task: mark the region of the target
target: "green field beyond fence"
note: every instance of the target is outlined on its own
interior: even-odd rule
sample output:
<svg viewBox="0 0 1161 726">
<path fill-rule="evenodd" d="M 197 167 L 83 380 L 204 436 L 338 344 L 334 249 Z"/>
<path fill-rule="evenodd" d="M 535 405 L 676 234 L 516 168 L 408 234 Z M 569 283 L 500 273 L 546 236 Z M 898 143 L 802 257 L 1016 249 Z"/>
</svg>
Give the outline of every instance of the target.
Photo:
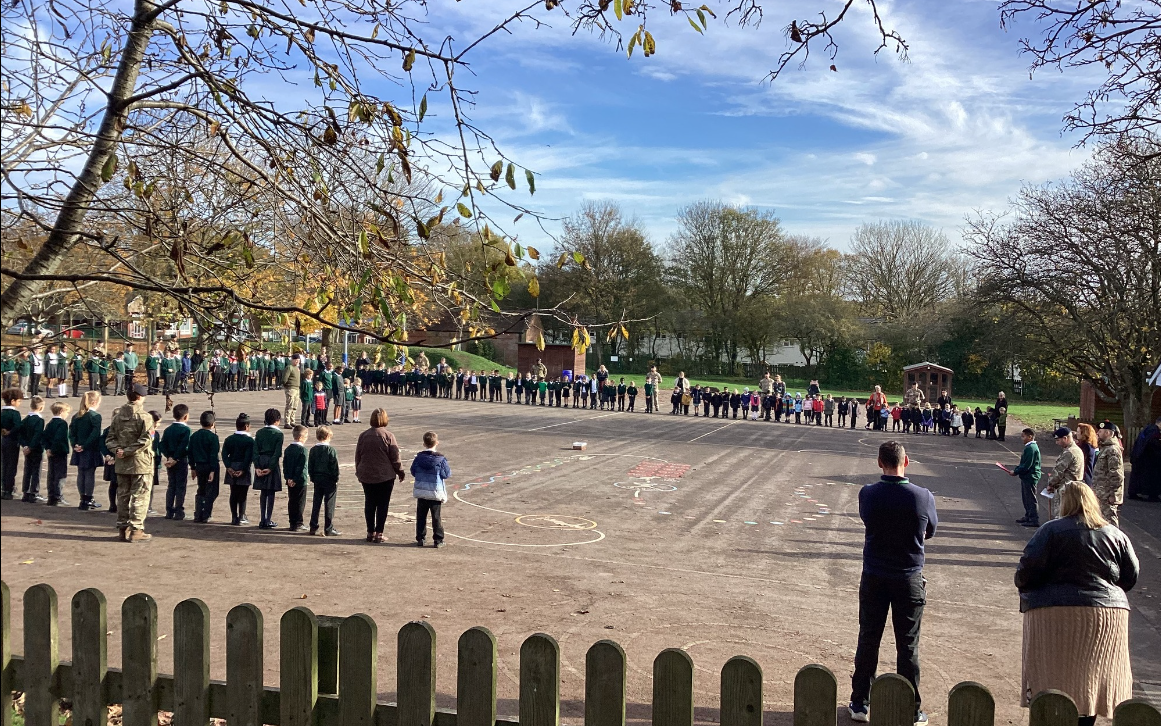
<svg viewBox="0 0 1161 726">
<path fill-rule="evenodd" d="M 121 704 L 123 726 L 155 726 L 159 711 L 172 713 L 174 725 L 205 726 L 211 718 L 225 718 L 230 726 L 517 726 L 560 726 L 560 651 L 556 640 L 545 634 L 530 635 L 519 649 L 519 721 L 497 719 L 497 640 L 486 628 L 470 628 L 459 637 L 455 710 L 436 710 L 436 632 L 422 620 L 404 625 L 397 635 L 396 702 L 378 702 L 377 649 L 379 636 L 375 622 L 362 613 L 343 618 L 317 616 L 303 606 L 284 612 L 279 624 L 279 686 L 264 685 L 263 616 L 254 605 L 237 605 L 226 615 L 226 681 L 210 681 L 212 621 L 206 604 L 195 598 L 178 603 L 174 611 L 174 674 L 157 673 L 158 612 L 156 600 L 145 594 L 132 595 L 122 603 L 122 668 L 107 666 L 106 598 L 96 588 L 79 591 L 70 602 L 72 661 L 58 660 L 58 596 L 48 584 L 29 587 L 23 599 L 24 656 L 10 655 L 10 591 L 0 583 L 3 601 L 3 725 L 13 720 L 12 692 L 24 691 L 24 721 L 31 726 L 55 726 L 61 718 L 61 699 L 70 702 L 72 724 L 106 726 L 109 705 Z M 584 726 L 626 726 L 626 655 L 619 644 L 602 639 L 588 650 L 585 667 Z M 666 649 L 653 660 L 652 726 L 694 726 L 693 660 L 683 649 Z M 722 726 L 763 726 L 765 716 L 762 669 L 753 659 L 737 655 L 722 667 L 718 724 Z M 794 679 L 794 726 L 836 726 L 839 709 L 838 685 L 834 674 L 822 665 L 805 665 Z M 871 691 L 870 713 L 872 726 L 911 726 L 917 708 L 911 683 L 896 674 L 876 678 Z M 947 697 L 947 723 L 951 726 L 994 726 L 994 701 L 986 686 L 970 682 L 957 685 Z M 1067 695 L 1050 691 L 1037 695 L 1030 707 L 1030 726 L 1076 726 L 1078 711 Z M 1113 726 L 1161 726 L 1161 712 L 1141 699 L 1118 705 Z"/>
</svg>

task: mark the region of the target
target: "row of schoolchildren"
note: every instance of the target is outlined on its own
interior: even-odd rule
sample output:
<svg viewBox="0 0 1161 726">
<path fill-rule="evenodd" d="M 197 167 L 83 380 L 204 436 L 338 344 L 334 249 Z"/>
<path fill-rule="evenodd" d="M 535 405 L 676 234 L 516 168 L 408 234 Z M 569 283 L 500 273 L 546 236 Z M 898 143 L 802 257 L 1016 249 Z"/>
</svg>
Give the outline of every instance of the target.
<svg viewBox="0 0 1161 726">
<path fill-rule="evenodd" d="M 946 436 L 968 436 L 972 428 L 976 428 L 976 438 L 986 435 L 988 439 L 1004 440 L 1007 420 L 1007 407 L 998 408 L 988 407 L 986 412 L 977 406 L 973 412 L 969 407 L 961 410 L 955 404 L 946 404 L 933 408 L 929 402 L 922 405 L 913 405 L 889 404 L 889 408 L 880 410 L 880 415 L 886 414 L 890 418 L 892 431 L 901 431 L 905 433 L 935 433 Z"/>
<path fill-rule="evenodd" d="M 339 536 L 333 524 L 340 466 L 329 426 L 320 426 L 315 433 L 316 444 L 306 449 L 307 427 L 294 425 L 291 443 L 284 445 L 280 410 L 272 408 L 265 411 L 262 428 L 252 433 L 250 416 L 244 412 L 236 418 L 234 432 L 220 441 L 214 411 L 201 412 L 198 431 L 190 430 L 188 405 L 178 403 L 172 410 L 173 422 L 160 433 L 155 430 L 162 415 L 150 410 L 155 429 L 153 434 L 154 486 L 159 486 L 161 468 L 166 469 L 165 519 L 184 520 L 188 484 L 191 473 L 195 481 L 193 522 L 208 523 L 222 485 L 228 486 L 231 525 L 248 525 L 247 500 L 251 488 L 259 493 L 260 529 L 275 529 L 278 525 L 273 519 L 276 493 L 287 487 L 290 531 L 303 531 L 307 484 L 314 484 L 309 534 L 318 534 L 322 514 L 323 536 Z M 70 462 L 75 468 L 81 510 L 101 509 L 94 495 L 97 468 L 109 484 L 110 512 L 116 512 L 117 481 L 112 452 L 105 446 L 109 428 L 101 429 L 100 393 L 85 392 L 78 412 L 68 422 L 71 406 L 65 402 L 52 403 L 52 420 L 44 422 L 44 398 L 32 396 L 29 413 L 22 418 L 18 408 L 24 397 L 19 389 L 4 390 L 0 431 L 3 453 L 0 462 L 3 500 L 13 500 L 19 455 L 23 453 L 22 501 L 69 507 L 62 493 Z M 424 500 L 433 495 L 417 486 L 415 497 L 421 501 L 421 514 L 431 513 L 438 547 L 443 538 L 438 503 Z M 48 499 L 40 497 L 40 478 L 44 453 L 48 452 Z M 433 451 L 439 442 L 432 431 L 424 435 L 425 450 Z M 451 475 L 445 463 L 440 481 Z"/>
</svg>

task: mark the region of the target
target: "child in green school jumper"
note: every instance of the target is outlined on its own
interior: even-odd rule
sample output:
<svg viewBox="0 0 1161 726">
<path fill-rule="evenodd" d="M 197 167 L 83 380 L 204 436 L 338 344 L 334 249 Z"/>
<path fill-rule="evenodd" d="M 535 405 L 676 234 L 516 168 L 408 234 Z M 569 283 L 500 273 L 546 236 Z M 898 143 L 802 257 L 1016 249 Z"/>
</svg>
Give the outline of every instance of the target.
<svg viewBox="0 0 1161 726">
<path fill-rule="evenodd" d="M 66 418 L 71 411 L 69 404 L 59 400 L 51 406 L 52 418 L 46 425 L 42 436 L 44 447 L 48 452 L 48 506 L 67 506 L 68 502 L 63 499 L 62 484 L 67 475 L 69 454 L 71 450 L 69 442 L 69 429 Z"/>
<path fill-rule="evenodd" d="M 275 408 L 269 408 L 264 415 L 264 427 L 254 434 L 254 489 L 260 492 L 260 518 L 259 529 L 274 529 L 276 525 L 272 518 L 276 492 L 282 490 L 282 474 L 280 468 L 284 437 L 281 428 L 281 412 Z"/>
<path fill-rule="evenodd" d="M 216 417 L 212 411 L 204 411 L 200 417 L 200 429 L 191 434 L 188 452 L 190 466 L 195 472 L 197 485 L 195 497 L 194 522 L 205 523 L 211 518 L 214 503 L 219 492 L 220 466 L 219 454 L 220 442 L 215 429 Z"/>
<path fill-rule="evenodd" d="M 288 492 L 288 515 L 290 532 L 302 531 L 306 496 L 306 487 L 309 481 L 308 470 L 308 455 L 304 444 L 308 427 L 302 424 L 294 426 L 292 433 L 293 441 L 287 445 L 283 455 L 283 474 Z"/>
<path fill-rule="evenodd" d="M 647 380 L 645 381 L 644 388 L 644 392 L 646 400 L 646 413 L 653 413 L 654 388 L 654 384 Z"/>
<path fill-rule="evenodd" d="M 47 500 L 39 496 L 40 480 L 40 471 L 43 458 L 43 432 L 45 424 L 43 416 L 44 399 L 39 396 L 33 396 L 30 400 L 30 412 L 21 423 L 18 435 L 21 448 L 24 458 L 24 466 L 22 480 L 23 501 L 31 503 L 45 503 Z"/>
<path fill-rule="evenodd" d="M 167 471 L 167 481 L 165 515 L 165 519 L 185 520 L 184 504 L 188 480 L 189 466 L 188 458 L 190 441 L 192 433 L 188 424 L 188 406 L 184 404 L 176 404 L 172 412 L 174 422 L 167 427 L 161 437 L 160 446 L 160 453 Z"/>
<path fill-rule="evenodd" d="M 631 380 L 626 390 L 628 401 L 627 411 L 632 412 L 634 411 L 635 399 L 638 394 L 638 390 L 634 381 Z"/>
<path fill-rule="evenodd" d="M 9 500 L 14 498 L 15 480 L 20 454 L 19 431 L 22 421 L 19 406 L 24 397 L 20 388 L 8 388 L 1 392 L 3 407 L 0 411 L 0 499 Z"/>
<path fill-rule="evenodd" d="M 339 474 L 339 464 L 336 450 L 330 444 L 332 433 L 328 426 L 322 425 L 316 431 L 317 442 L 311 449 L 308 456 L 308 471 L 309 477 L 314 486 L 314 491 L 310 524 L 310 535 L 320 534 L 319 523 L 320 509 L 324 509 L 324 527 L 320 536 L 339 536 L 340 532 L 334 528 L 333 521 Z"/>
<path fill-rule="evenodd" d="M 250 420 L 248 414 L 242 413 L 236 418 L 236 431 L 226 438 L 222 446 L 222 457 L 225 471 L 224 480 L 230 487 L 230 507 L 233 525 L 238 526 L 250 523 L 246 516 L 246 502 L 251 483 L 251 469 L 254 458 L 254 441 L 250 433 Z"/>
</svg>

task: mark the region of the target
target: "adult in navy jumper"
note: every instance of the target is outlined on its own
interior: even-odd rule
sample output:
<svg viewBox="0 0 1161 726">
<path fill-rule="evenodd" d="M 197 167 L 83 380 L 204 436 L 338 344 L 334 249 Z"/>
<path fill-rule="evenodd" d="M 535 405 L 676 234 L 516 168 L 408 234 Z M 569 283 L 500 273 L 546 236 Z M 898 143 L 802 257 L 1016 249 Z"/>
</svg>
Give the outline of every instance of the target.
<svg viewBox="0 0 1161 726">
<path fill-rule="evenodd" d="M 930 491 L 910 483 L 904 474 L 908 461 L 903 445 L 890 440 L 879 447 L 878 464 L 883 473 L 881 481 L 859 490 L 859 511 L 865 527 L 862 574 L 859 593 L 859 633 L 849 710 L 853 720 L 868 721 L 870 686 L 876 674 L 879 648 L 887 616 L 890 609 L 897 650 L 897 672 L 909 680 L 915 688 L 917 709 L 916 724 L 927 721 L 919 707 L 919 668 L 918 649 L 921 620 L 925 602 L 924 541 L 934 536 L 938 521 L 934 497 Z"/>
</svg>

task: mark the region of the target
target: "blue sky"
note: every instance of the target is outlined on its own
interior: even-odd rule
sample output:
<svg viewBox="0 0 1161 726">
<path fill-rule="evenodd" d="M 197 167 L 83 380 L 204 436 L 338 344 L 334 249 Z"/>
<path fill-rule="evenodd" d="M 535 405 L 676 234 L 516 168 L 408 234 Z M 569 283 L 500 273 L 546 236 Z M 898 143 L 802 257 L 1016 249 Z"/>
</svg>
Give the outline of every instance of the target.
<svg viewBox="0 0 1161 726">
<path fill-rule="evenodd" d="M 1077 138 L 1061 134 L 1061 117 L 1092 83 L 1090 78 L 1048 71 L 1029 78 L 1028 60 L 1017 52 L 1023 28 L 1000 30 L 995 1 L 961 0 L 880 2 L 886 21 L 911 43 L 910 63 L 901 63 L 889 49 L 873 56 L 876 38 L 865 8 L 858 3 L 837 36 L 841 46 L 834 73 L 823 55 L 769 83 L 763 80 L 786 45 L 781 30 L 797 3 L 765 2 L 766 20 L 759 28 L 740 29 L 715 21 L 701 37 L 682 19 L 655 12 L 648 24 L 659 43 L 656 56 L 628 58 L 609 44 L 583 32 L 573 37 L 560 14 L 550 14 L 556 27 L 519 27 L 512 36 L 496 35 L 472 53 L 470 81 L 456 80 L 480 93 L 472 116 L 514 160 L 537 171 L 538 190 L 530 205 L 551 217 L 570 215 L 586 199 L 612 199 L 643 223 L 654 243 L 662 244 L 675 227 L 675 213 L 684 204 L 707 198 L 775 210 L 789 232 L 820 236 L 841 249 L 860 222 L 892 218 L 922 219 L 958 240 L 964 218 L 975 210 L 1001 209 L 1023 184 L 1059 179 L 1087 158 L 1088 150 L 1074 148 Z M 441 0 L 433 5 L 432 19 L 465 39 L 511 12 L 510 2 Z M 543 233 L 523 221 L 515 230 L 523 243 L 547 246 Z M 818 0 L 816 7 L 839 8 L 838 1 Z"/>
</svg>

